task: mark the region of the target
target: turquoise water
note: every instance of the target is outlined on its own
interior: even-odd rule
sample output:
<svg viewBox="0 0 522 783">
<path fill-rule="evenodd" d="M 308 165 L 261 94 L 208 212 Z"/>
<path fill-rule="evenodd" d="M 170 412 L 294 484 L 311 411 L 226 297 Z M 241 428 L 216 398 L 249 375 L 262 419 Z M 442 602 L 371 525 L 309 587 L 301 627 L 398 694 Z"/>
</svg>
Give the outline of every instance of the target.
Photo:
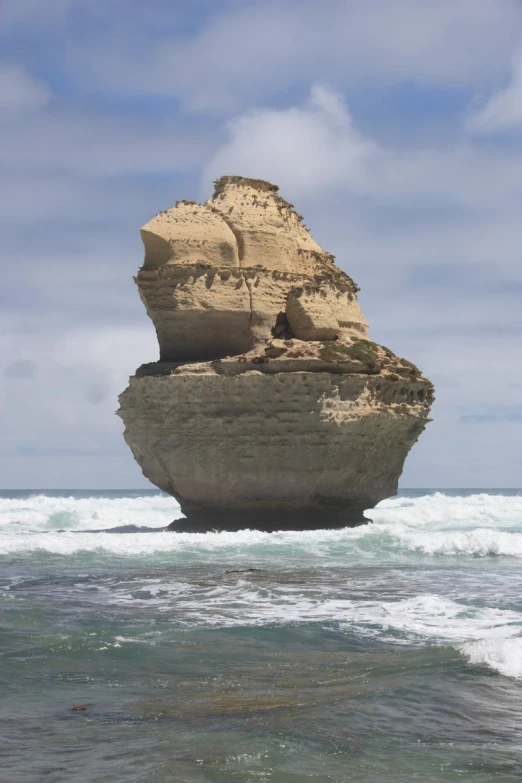
<svg viewBox="0 0 522 783">
<path fill-rule="evenodd" d="M 108 782 L 189 783 L 349 781 L 520 781 L 522 763 L 522 491 L 406 491 L 368 513 L 373 523 L 355 529 L 272 533 L 245 530 L 234 533 L 187 534 L 161 531 L 180 512 L 173 500 L 156 492 L 41 492 L 0 492 L 0 779 L 1 783 Z"/>
</svg>

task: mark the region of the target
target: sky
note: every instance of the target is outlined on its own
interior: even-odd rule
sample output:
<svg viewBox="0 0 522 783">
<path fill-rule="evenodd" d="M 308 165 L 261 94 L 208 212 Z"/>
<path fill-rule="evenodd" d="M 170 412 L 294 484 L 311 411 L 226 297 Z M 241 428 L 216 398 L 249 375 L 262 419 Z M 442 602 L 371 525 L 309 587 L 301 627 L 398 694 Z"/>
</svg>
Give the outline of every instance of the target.
<svg viewBox="0 0 522 783">
<path fill-rule="evenodd" d="M 235 174 L 272 180 L 303 215 L 314 237 L 361 287 L 360 301 L 374 339 L 417 364 L 436 386 L 433 419 L 406 461 L 401 487 L 522 487 L 522 2 L 515 0 L 223 0 L 0 0 L 0 254 L 4 281 L 0 294 L 0 486 L 4 488 L 148 488 L 123 439 L 117 397 L 138 365 L 158 358 L 157 341 L 132 279 L 143 259 L 139 227 L 180 198 L 206 200 L 218 175 Z"/>
</svg>

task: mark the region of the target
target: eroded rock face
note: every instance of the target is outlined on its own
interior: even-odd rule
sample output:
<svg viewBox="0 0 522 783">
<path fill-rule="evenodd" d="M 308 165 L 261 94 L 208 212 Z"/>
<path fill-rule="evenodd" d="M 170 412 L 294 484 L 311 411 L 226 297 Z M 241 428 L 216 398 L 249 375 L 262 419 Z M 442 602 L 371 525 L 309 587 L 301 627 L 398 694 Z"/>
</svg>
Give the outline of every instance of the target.
<svg viewBox="0 0 522 783">
<path fill-rule="evenodd" d="M 141 297 L 157 330 L 161 361 L 140 367 L 121 397 L 119 414 L 125 422 L 125 437 L 146 477 L 179 500 L 189 524 L 232 528 L 254 526 L 270 528 L 354 523 L 361 520 L 362 510 L 395 493 L 405 457 L 426 424 L 433 395 L 432 385 L 415 366 L 369 340 L 367 325 L 357 301 L 357 286 L 313 240 L 297 214 L 269 182 L 226 176 L 217 181 L 214 196 L 202 205 L 185 201 L 151 219 L 142 229 L 146 259 L 136 278 Z"/>
</svg>

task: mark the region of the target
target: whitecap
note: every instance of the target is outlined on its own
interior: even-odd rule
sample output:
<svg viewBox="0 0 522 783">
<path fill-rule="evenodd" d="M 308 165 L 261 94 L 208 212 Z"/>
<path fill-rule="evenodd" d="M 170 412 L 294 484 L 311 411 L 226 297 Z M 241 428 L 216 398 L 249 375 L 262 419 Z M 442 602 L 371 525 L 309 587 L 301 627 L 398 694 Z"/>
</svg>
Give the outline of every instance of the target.
<svg viewBox="0 0 522 783">
<path fill-rule="evenodd" d="M 489 638 L 461 645 L 461 650 L 473 664 L 484 664 L 505 676 L 517 679 L 522 679 L 522 635 L 515 638 L 501 639 L 493 639 Z"/>
<path fill-rule="evenodd" d="M 8 532 L 18 528 L 27 531 L 41 532 L 64 529 L 69 530 L 107 529 L 130 525 L 155 528 L 164 527 L 182 515 L 178 503 L 171 497 L 159 493 L 155 495 L 128 497 L 98 497 L 50 496 L 43 494 L 35 494 L 25 498 L 0 498 L 0 532 Z"/>
</svg>

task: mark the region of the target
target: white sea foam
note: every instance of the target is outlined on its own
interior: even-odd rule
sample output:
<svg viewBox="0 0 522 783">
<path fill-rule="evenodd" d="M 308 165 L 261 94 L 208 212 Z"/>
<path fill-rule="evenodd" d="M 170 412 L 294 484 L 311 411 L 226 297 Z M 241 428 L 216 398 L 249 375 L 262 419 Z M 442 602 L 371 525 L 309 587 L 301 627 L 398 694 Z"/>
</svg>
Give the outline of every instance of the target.
<svg viewBox="0 0 522 783">
<path fill-rule="evenodd" d="M 154 601 L 155 611 L 169 612 L 176 621 L 191 626 L 239 627 L 243 626 L 288 625 L 313 622 L 338 624 L 341 629 L 361 637 L 370 637 L 381 642 L 403 645 L 422 644 L 454 646 L 476 664 L 484 664 L 509 677 L 522 678 L 522 613 L 494 607 L 475 606 L 430 593 L 399 600 L 352 600 L 332 595 L 328 588 L 322 592 L 315 586 L 264 586 L 239 578 L 236 583 L 203 587 L 179 583 L 157 582 L 142 586 L 138 592 L 108 593 L 105 598 L 120 605 L 131 604 L 138 610 Z"/>
<path fill-rule="evenodd" d="M 87 532 L 131 525 L 161 529 L 181 513 L 175 501 L 165 496 L 87 498 L 36 496 L 26 499 L 0 499 L 0 555 L 39 556 L 44 553 L 66 558 L 83 555 L 132 558 L 157 557 L 170 563 L 259 564 L 262 568 L 343 565 L 444 562 L 457 558 L 459 563 L 474 558 L 522 558 L 522 496 L 478 494 L 458 497 L 436 493 L 424 496 L 391 498 L 367 513 L 374 524 L 348 529 L 265 533 L 257 530 L 199 534 L 163 532 L 121 533 Z M 132 606 L 137 610 L 153 604 L 156 611 L 172 613 L 174 620 L 189 624 L 232 626 L 312 622 L 337 623 L 343 629 L 392 643 L 451 644 L 463 652 L 473 664 L 486 665 L 507 676 L 522 678 L 522 614 L 510 609 L 472 605 L 431 592 L 395 600 L 374 600 L 371 588 L 362 601 L 344 597 L 342 586 L 264 583 L 254 577 L 230 576 L 222 583 L 191 583 L 178 580 L 152 579 L 131 587 L 128 583 L 99 585 L 91 600 Z M 374 589 L 377 575 L 369 577 Z M 475 595 L 481 596 L 479 587 L 473 588 Z"/>
<path fill-rule="evenodd" d="M 294 586 L 266 586 L 239 579 L 233 584 L 198 587 L 178 583 L 144 586 L 138 591 L 107 595 L 110 602 L 147 606 L 154 599 L 155 610 L 175 613 L 176 618 L 195 624 L 229 626 L 304 623 L 302 622 L 336 622 L 346 629 L 353 627 L 366 634 L 395 642 L 432 641 L 448 643 L 510 638 L 522 632 L 522 614 L 513 610 L 473 606 L 435 594 L 429 593 L 398 600 L 356 600 L 334 596 L 332 591 L 321 591 L 315 586 L 308 589 L 301 584 Z"/>
<path fill-rule="evenodd" d="M 522 526 L 522 494 L 512 495 L 502 495 L 483 493 L 460 496 L 448 495 L 441 492 L 434 493 L 418 497 L 398 497 L 385 500 L 375 508 L 367 511 L 365 515 L 377 523 L 386 525 L 399 523 L 411 528 L 429 526 L 443 529 L 450 528 L 464 529 L 471 527 L 499 527 Z"/>
<path fill-rule="evenodd" d="M 522 534 L 480 529 L 463 532 L 414 534 L 408 531 L 379 529 L 375 527 L 368 529 L 268 533 L 252 530 L 201 534 L 160 532 L 156 533 L 134 533 L 122 534 L 70 532 L 42 533 L 24 533 L 0 536 L 0 555 L 17 553 L 21 555 L 43 552 L 57 555 L 70 556 L 84 553 L 103 553 L 126 557 L 152 556 L 156 554 L 183 554 L 196 560 L 207 559 L 215 553 L 232 560 L 269 559 L 277 554 L 283 555 L 290 561 L 303 559 L 341 565 L 348 560 L 394 561 L 418 553 L 429 556 L 454 556 L 522 558 Z"/>
<path fill-rule="evenodd" d="M 501 530 L 478 528 L 470 531 L 456 531 L 413 533 L 405 531 L 397 531 L 396 537 L 406 549 L 432 555 L 469 555 L 475 557 L 500 556 L 522 558 L 522 533 L 515 533 L 505 532 Z"/>
<path fill-rule="evenodd" d="M 473 664 L 484 664 L 506 676 L 522 680 L 522 635 L 515 638 L 499 639 L 497 638 L 489 638 L 461 645 L 462 652 L 467 655 Z"/>
<path fill-rule="evenodd" d="M 456 497 L 436 493 L 416 498 L 401 497 L 387 500 L 366 513 L 374 523 L 350 529 L 266 533 L 247 529 L 235 532 L 197 534 L 164 532 L 111 534 L 87 532 L 133 525 L 144 528 L 161 528 L 180 515 L 179 507 L 172 498 L 159 495 L 145 497 L 97 498 L 52 497 L 37 495 L 27 499 L 0 499 L 0 554 L 18 553 L 23 554 L 42 551 L 65 556 L 86 552 L 101 552 L 121 556 L 152 555 L 156 553 L 183 553 L 197 560 L 217 551 L 232 558 L 273 556 L 278 552 L 290 558 L 321 559 L 342 563 L 351 558 L 356 560 L 395 559 L 409 555 L 490 557 L 495 556 L 522 558 L 522 497 L 481 494 Z"/>
<path fill-rule="evenodd" d="M 42 532 L 56 530 L 80 530 L 112 528 L 128 525 L 132 525 L 156 528 L 165 526 L 181 515 L 179 506 L 173 498 L 159 494 L 155 495 L 132 497 L 84 497 L 80 498 L 72 496 L 54 497 L 43 494 L 35 494 L 27 498 L 0 498 L 0 533 L 19 529 L 25 532 Z"/>
<path fill-rule="evenodd" d="M 155 645 L 156 643 L 153 639 L 147 638 L 120 636 L 114 636 L 114 644 L 121 647 L 121 644 L 144 644 Z"/>
</svg>

